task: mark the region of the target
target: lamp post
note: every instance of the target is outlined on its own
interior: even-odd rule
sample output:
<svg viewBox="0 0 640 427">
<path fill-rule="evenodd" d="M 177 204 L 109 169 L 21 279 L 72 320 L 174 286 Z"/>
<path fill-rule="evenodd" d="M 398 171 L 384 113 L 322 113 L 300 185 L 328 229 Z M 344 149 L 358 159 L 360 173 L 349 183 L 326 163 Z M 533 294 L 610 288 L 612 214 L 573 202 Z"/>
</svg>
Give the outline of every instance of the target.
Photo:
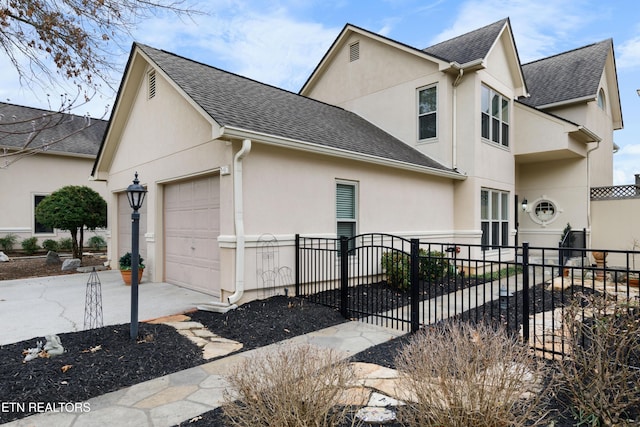
<svg viewBox="0 0 640 427">
<path fill-rule="evenodd" d="M 131 264 L 132 271 L 131 280 L 131 311 L 130 336 L 132 340 L 136 339 L 138 335 L 138 277 L 139 255 L 139 223 L 140 215 L 138 211 L 142 206 L 147 190 L 139 183 L 137 171 L 132 184 L 127 187 L 127 196 L 130 206 L 133 210 L 131 217 L 132 221 L 132 242 L 131 253 L 132 251 Z"/>
</svg>

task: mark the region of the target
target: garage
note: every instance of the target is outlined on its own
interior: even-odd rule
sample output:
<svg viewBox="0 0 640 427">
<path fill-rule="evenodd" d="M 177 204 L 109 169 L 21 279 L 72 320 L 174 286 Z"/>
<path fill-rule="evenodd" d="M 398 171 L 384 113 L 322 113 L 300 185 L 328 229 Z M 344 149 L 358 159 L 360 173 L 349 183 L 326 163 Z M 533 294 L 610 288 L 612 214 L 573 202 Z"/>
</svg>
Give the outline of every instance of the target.
<svg viewBox="0 0 640 427">
<path fill-rule="evenodd" d="M 220 298 L 220 261 L 218 239 L 220 232 L 220 198 L 219 175 L 165 185 L 164 191 L 164 221 L 165 277 L 166 282 L 209 294 Z"/>
</svg>

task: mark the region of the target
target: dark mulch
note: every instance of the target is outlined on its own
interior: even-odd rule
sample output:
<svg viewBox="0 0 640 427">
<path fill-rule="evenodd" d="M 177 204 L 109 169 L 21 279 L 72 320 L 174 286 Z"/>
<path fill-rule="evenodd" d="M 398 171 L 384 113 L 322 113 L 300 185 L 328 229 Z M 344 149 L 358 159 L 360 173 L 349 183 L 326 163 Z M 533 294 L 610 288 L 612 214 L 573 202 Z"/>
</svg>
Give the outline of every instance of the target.
<svg viewBox="0 0 640 427">
<path fill-rule="evenodd" d="M 0 403 L 5 405 L 0 412 L 0 424 L 32 414 L 28 407 L 30 402 L 41 404 L 61 402 L 82 402 L 93 397 L 154 378 L 199 365 L 204 362 L 200 349 L 176 332 L 174 328 L 164 325 L 153 325 L 141 323 L 139 327 L 139 340 L 130 340 L 129 324 L 109 326 L 89 331 L 59 334 L 65 354 L 47 359 L 41 357 L 23 364 L 23 349 L 35 347 L 38 340 L 45 342 L 44 336 L 21 342 L 0 346 Z M 206 312 L 192 313 L 192 319 L 203 323 L 215 334 L 244 343 L 243 351 L 267 345 L 302 334 L 335 325 L 345 321 L 336 310 L 299 299 L 279 296 L 264 300 L 251 302 L 225 314 Z M 20 408 L 19 403 L 27 407 L 24 411 Z"/>
</svg>

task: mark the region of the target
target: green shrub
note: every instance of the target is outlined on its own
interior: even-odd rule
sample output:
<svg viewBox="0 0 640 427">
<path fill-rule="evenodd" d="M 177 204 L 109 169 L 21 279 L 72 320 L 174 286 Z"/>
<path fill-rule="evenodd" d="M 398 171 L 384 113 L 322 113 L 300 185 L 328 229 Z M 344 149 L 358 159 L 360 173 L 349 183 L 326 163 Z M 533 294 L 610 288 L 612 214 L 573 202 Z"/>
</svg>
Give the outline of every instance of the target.
<svg viewBox="0 0 640 427">
<path fill-rule="evenodd" d="M 101 236 L 97 235 L 95 235 L 90 238 L 89 238 L 87 243 L 88 243 L 89 248 L 96 250 L 106 247 L 106 243 L 105 239 Z"/>
<path fill-rule="evenodd" d="M 73 246 L 72 239 L 70 238 L 61 238 L 59 241 L 59 249 L 62 250 L 68 251 L 72 250 L 72 244 Z"/>
<path fill-rule="evenodd" d="M 31 237 L 24 239 L 21 243 L 22 248 L 26 253 L 27 255 L 31 255 L 37 251 L 40 247 L 38 244 L 38 240 L 37 237 Z"/>
<path fill-rule="evenodd" d="M 57 252 L 59 249 L 59 244 L 55 240 L 49 239 L 47 239 L 42 242 L 42 247 L 47 250 Z"/>
<path fill-rule="evenodd" d="M 4 237 L 0 238 L 0 248 L 1 246 L 3 251 L 9 251 L 13 250 L 18 238 L 16 234 L 11 233 L 7 233 Z"/>
<path fill-rule="evenodd" d="M 381 259 L 381 265 L 386 274 L 386 279 L 388 284 L 401 290 L 409 290 L 411 283 L 411 260 L 409 254 L 396 250 L 383 253 Z M 420 248 L 419 255 L 419 276 L 420 280 L 427 280 L 430 282 L 436 282 L 444 277 L 449 268 L 449 262 L 446 256 L 443 252 L 435 251 L 428 252 Z"/>
</svg>

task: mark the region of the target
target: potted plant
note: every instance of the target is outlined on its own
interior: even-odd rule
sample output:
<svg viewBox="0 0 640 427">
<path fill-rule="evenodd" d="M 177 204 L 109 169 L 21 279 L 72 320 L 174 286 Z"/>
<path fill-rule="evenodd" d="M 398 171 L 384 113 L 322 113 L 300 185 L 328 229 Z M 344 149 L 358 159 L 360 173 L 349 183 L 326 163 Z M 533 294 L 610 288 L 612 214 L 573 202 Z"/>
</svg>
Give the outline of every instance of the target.
<svg viewBox="0 0 640 427">
<path fill-rule="evenodd" d="M 131 285 L 132 258 L 132 255 L 129 251 L 120 257 L 119 262 L 119 269 L 121 273 L 123 279 L 126 285 Z M 143 259 L 140 255 L 138 265 L 138 283 L 140 283 L 145 266 L 143 263 Z"/>
</svg>

